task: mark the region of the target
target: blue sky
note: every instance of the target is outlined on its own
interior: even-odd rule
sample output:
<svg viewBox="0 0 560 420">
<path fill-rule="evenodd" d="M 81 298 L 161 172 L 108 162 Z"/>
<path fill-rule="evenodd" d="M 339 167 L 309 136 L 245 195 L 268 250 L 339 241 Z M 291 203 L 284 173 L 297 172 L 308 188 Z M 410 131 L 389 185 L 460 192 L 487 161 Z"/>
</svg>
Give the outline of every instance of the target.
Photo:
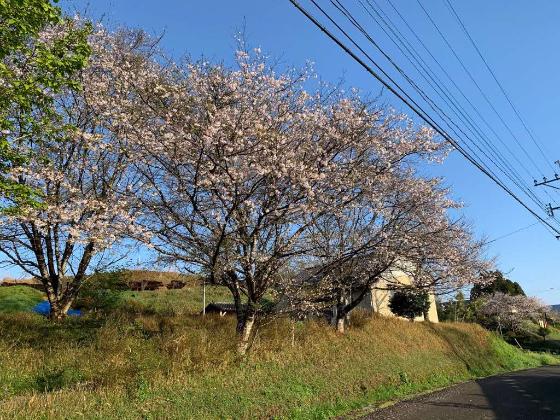
<svg viewBox="0 0 560 420">
<path fill-rule="evenodd" d="M 342 78 L 348 86 L 354 86 L 366 93 L 378 94 L 381 85 L 335 46 L 285 0 L 197 1 L 161 0 L 156 2 L 144 0 L 65 0 L 60 3 L 69 11 L 86 11 L 90 16 L 99 17 L 111 25 L 124 24 L 145 29 L 155 34 L 165 33 L 162 43 L 165 48 L 177 57 L 183 54 L 219 61 L 230 61 L 235 47 L 234 36 L 242 27 L 250 44 L 261 47 L 267 54 L 280 58 L 285 65 L 303 66 L 308 59 L 314 62 L 317 73 L 327 81 L 336 82 Z M 557 128 L 557 113 L 560 106 L 560 84 L 559 59 L 556 53 L 560 38 L 557 22 L 560 17 L 560 2 L 508 0 L 458 2 L 451 1 L 522 115 L 550 155 L 549 163 L 560 158 L 560 147 Z M 442 167 L 428 169 L 433 173 L 444 176 L 458 198 L 465 203 L 464 216 L 474 224 L 478 233 L 492 240 L 535 222 L 530 215 L 490 181 L 455 152 Z M 560 243 L 541 226 L 535 226 L 492 243 L 488 252 L 498 257 L 499 268 L 521 284 L 528 293 L 542 298 L 549 303 L 560 303 L 560 285 L 557 278 Z M 422 0 L 425 5 L 485 91 L 544 173 L 551 175 L 552 171 L 529 139 L 447 9 L 443 0 Z M 392 0 L 467 95 L 501 135 L 504 129 L 486 105 L 419 8 L 415 0 Z M 389 41 L 370 20 L 368 28 L 390 54 L 397 53 Z M 410 112 L 385 92 L 383 99 L 404 112 Z M 537 175 L 519 148 L 515 154 Z M 342 2 L 357 11 L 356 0 Z M 504 134 L 503 138 L 512 145 L 513 140 Z M 386 0 L 377 1 L 389 10 Z M 359 17 L 368 23 L 364 14 Z"/>
</svg>

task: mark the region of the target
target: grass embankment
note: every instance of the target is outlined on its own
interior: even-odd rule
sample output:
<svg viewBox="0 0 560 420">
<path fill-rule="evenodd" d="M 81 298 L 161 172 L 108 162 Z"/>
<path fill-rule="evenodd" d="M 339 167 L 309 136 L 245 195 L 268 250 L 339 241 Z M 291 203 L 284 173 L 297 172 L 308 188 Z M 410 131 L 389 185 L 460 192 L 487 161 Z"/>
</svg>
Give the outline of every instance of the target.
<svg viewBox="0 0 560 420">
<path fill-rule="evenodd" d="M 538 333 L 539 327 L 535 324 L 529 324 L 525 326 L 525 334 L 517 340 L 521 343 L 521 347 L 534 351 L 549 352 L 560 355 L 560 329 L 550 326 L 548 327 L 549 335 L 548 334 L 544 340 Z"/>
<path fill-rule="evenodd" d="M 209 316 L 205 318 L 196 315 L 201 308 L 199 288 L 176 291 L 124 293 L 126 298 L 110 316 L 97 314 L 68 320 L 57 326 L 33 314 L 0 314 L 0 418 L 127 418 L 326 418 L 370 404 L 393 399 L 475 377 L 556 362 L 551 356 L 519 351 L 478 326 L 470 324 L 427 324 L 380 318 L 357 318 L 346 335 L 340 336 L 327 326 L 312 322 L 296 324 L 294 341 L 290 322 L 280 320 L 262 327 L 248 359 L 240 361 L 235 354 L 234 319 Z M 208 294 L 221 299 L 222 290 L 212 288 Z"/>
<path fill-rule="evenodd" d="M 0 313 L 8 313 L 24 311 L 29 311 L 44 299 L 43 293 L 30 287 L 22 286 L 13 286 L 9 287 L 0 287 Z"/>
</svg>

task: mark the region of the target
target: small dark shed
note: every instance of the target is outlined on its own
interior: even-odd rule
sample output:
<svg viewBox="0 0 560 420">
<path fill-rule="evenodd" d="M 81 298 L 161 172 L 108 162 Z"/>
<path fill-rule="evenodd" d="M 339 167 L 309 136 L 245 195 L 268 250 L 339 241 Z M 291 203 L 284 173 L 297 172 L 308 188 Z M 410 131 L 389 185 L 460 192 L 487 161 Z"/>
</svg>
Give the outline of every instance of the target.
<svg viewBox="0 0 560 420">
<path fill-rule="evenodd" d="M 219 314 L 220 316 L 224 316 L 228 314 L 234 314 L 236 313 L 236 309 L 234 304 L 232 303 L 214 302 L 216 303 L 211 303 L 207 305 L 205 309 L 205 313 L 209 314 L 212 313 Z"/>
</svg>

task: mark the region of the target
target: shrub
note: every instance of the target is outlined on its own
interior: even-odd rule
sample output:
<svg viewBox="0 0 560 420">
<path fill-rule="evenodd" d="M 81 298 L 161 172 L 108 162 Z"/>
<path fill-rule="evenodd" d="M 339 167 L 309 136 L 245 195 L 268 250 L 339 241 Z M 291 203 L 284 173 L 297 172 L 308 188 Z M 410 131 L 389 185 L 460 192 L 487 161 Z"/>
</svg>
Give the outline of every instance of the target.
<svg viewBox="0 0 560 420">
<path fill-rule="evenodd" d="M 403 289 L 395 292 L 391 298 L 389 303 L 389 307 L 394 314 L 407 318 L 412 321 L 413 321 L 416 316 L 420 316 L 428 311 L 430 307 L 429 296 L 427 292 L 408 289 Z"/>
<path fill-rule="evenodd" d="M 129 288 L 126 282 L 122 271 L 115 271 L 113 272 L 99 273 L 92 276 L 82 285 L 79 295 L 75 302 L 74 307 L 78 309 L 108 311 L 113 310 L 119 306 L 122 301 L 121 292 Z"/>
</svg>

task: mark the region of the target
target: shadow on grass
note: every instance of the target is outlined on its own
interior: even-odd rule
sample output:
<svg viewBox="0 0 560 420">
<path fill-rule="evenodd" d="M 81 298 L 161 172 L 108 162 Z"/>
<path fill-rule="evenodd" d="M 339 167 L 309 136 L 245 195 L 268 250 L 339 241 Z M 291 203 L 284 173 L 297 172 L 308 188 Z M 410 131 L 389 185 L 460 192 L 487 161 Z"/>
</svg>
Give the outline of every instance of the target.
<svg viewBox="0 0 560 420">
<path fill-rule="evenodd" d="M 527 349 L 532 351 L 543 352 L 547 352 L 553 354 L 560 354 L 560 340 L 553 340 L 549 339 L 545 341 L 543 340 L 528 342 L 522 342 L 523 347 Z"/>
<path fill-rule="evenodd" d="M 92 317 L 74 318 L 69 318 L 59 322 L 54 322 L 47 319 L 40 315 L 28 313 L 15 313 L 0 317 L 0 329 L 2 332 L 2 341 L 9 345 L 12 344 L 21 347 L 28 347 L 36 349 L 47 348 L 59 345 L 62 342 L 69 342 L 80 346 L 89 344 L 95 340 L 95 333 L 106 321 L 105 319 Z"/>
<path fill-rule="evenodd" d="M 45 393 L 59 390 L 77 385 L 84 380 L 84 375 L 79 369 L 72 367 L 60 367 L 62 368 L 46 369 L 41 372 L 35 377 L 35 381 L 32 387 L 35 391 Z"/>
<path fill-rule="evenodd" d="M 471 362 L 465 353 L 465 349 L 470 348 L 477 348 L 477 345 L 472 338 L 472 333 L 470 334 L 453 325 L 448 325 L 444 328 L 439 328 L 434 324 L 430 323 L 426 323 L 426 325 L 442 338 L 443 338 L 448 345 L 450 349 L 457 358 L 462 361 L 469 372 L 471 371 L 471 366 L 472 360 Z M 462 344 L 459 348 L 458 344 Z"/>
</svg>

